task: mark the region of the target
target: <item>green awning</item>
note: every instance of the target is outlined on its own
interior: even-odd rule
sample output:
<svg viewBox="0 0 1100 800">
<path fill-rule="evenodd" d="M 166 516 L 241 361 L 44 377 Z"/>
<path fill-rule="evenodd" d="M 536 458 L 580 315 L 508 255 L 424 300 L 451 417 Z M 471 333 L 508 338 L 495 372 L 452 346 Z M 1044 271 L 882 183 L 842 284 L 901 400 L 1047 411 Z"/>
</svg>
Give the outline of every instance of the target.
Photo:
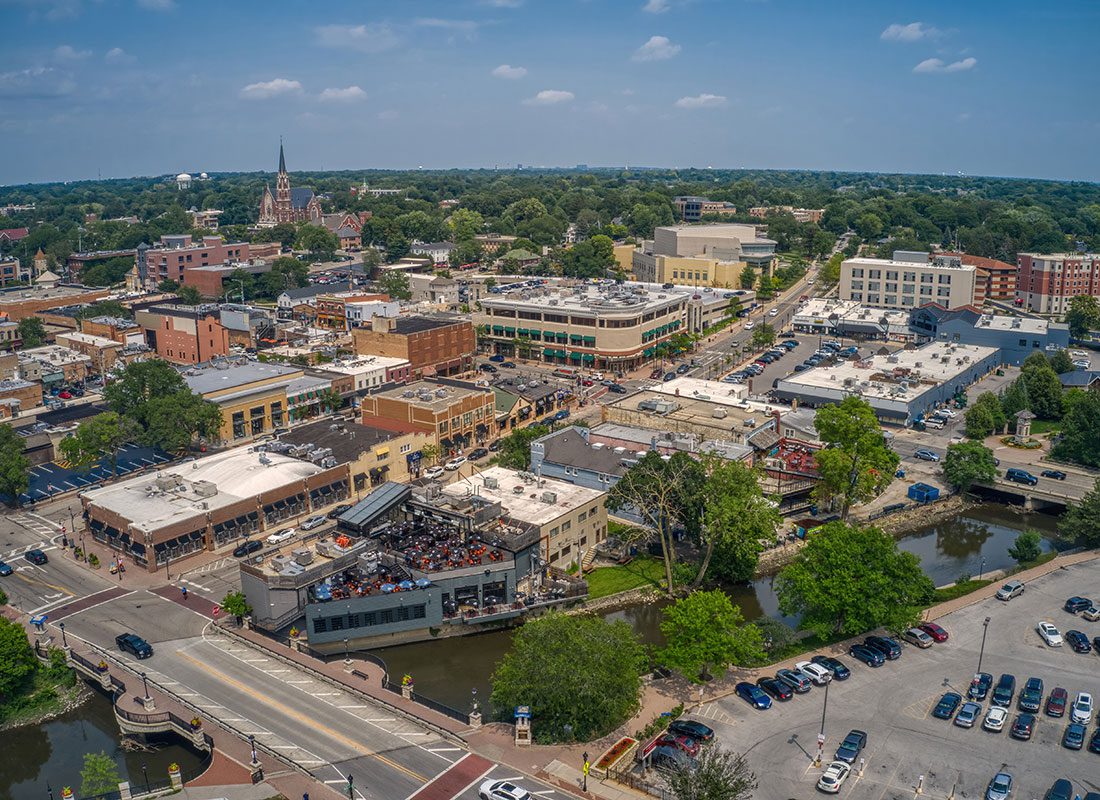
<svg viewBox="0 0 1100 800">
<path fill-rule="evenodd" d="M 543 334 L 548 341 L 552 341 L 556 335 L 554 331 L 544 331 Z"/>
<path fill-rule="evenodd" d="M 568 339 L 568 335 L 565 333 L 556 333 L 557 342 L 562 344 L 566 343 Z"/>
<path fill-rule="evenodd" d="M 552 348 L 544 348 L 543 353 L 544 357 L 554 357 L 556 351 Z"/>
<path fill-rule="evenodd" d="M 643 357 L 648 357 L 652 356 L 655 352 L 655 348 L 645 348 L 642 352 Z"/>
<path fill-rule="evenodd" d="M 578 334 L 572 334 L 568 336 L 571 343 L 578 343 L 582 341 L 583 337 Z"/>
<path fill-rule="evenodd" d="M 566 358 L 566 351 L 562 350 L 556 350 L 555 355 L 559 358 Z"/>
<path fill-rule="evenodd" d="M 582 357 L 581 353 L 574 352 L 569 354 L 569 358 L 574 361 L 580 361 Z"/>
<path fill-rule="evenodd" d="M 514 336 L 516 332 L 516 329 L 514 328 L 509 327 L 505 327 L 504 331 L 506 335 L 510 336 Z"/>
<path fill-rule="evenodd" d="M 492 332 L 495 334 L 503 334 L 504 329 L 503 326 L 494 325 L 492 328 Z"/>
<path fill-rule="evenodd" d="M 527 336 L 529 333 L 528 329 L 524 329 L 520 328 L 517 332 L 519 336 Z"/>
<path fill-rule="evenodd" d="M 583 340 L 586 345 L 594 345 L 596 341 L 596 336 L 582 336 Z"/>
<path fill-rule="evenodd" d="M 595 361 L 595 355 L 591 354 L 583 354 L 583 361 L 590 363 Z"/>
</svg>

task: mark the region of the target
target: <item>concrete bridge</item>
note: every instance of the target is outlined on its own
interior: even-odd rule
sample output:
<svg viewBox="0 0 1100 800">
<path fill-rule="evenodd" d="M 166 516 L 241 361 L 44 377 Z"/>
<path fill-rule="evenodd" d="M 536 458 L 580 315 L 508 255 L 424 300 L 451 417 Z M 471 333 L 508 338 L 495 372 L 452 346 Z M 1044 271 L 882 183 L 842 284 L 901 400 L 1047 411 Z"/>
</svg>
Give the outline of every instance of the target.
<svg viewBox="0 0 1100 800">
<path fill-rule="evenodd" d="M 1020 506 L 1029 511 L 1051 508 L 1065 508 L 1072 503 L 1077 504 L 1093 489 L 1100 474 L 1080 467 L 1069 467 L 1051 463 L 1029 464 L 1011 464 L 1003 461 L 1000 465 L 996 479 L 988 483 L 977 483 L 972 486 L 971 491 L 988 497 L 1004 499 L 1008 504 Z M 1037 485 L 1029 485 L 1006 480 L 1004 474 L 1006 470 L 1014 467 L 1023 469 L 1039 478 Z M 1059 470 L 1066 474 L 1066 479 L 1060 480 L 1038 476 L 1045 469 Z"/>
</svg>

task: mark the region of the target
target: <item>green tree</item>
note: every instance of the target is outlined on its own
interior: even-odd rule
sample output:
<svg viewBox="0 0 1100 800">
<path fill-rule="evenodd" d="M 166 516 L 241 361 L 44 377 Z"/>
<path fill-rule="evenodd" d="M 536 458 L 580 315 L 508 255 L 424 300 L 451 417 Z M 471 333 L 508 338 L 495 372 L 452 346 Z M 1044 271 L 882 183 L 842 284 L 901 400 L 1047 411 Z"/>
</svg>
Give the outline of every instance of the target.
<svg viewBox="0 0 1100 800">
<path fill-rule="evenodd" d="M 975 404 L 965 413 L 966 434 L 969 438 L 980 441 L 991 435 L 996 430 L 994 419 L 989 408 L 985 406 Z"/>
<path fill-rule="evenodd" d="M 665 771 L 665 777 L 674 800 L 751 800 L 759 784 L 744 755 L 732 752 L 716 745 L 704 748 L 690 765 L 684 765 Z"/>
<path fill-rule="evenodd" d="M 776 332 L 773 326 L 766 322 L 762 322 L 753 330 L 751 342 L 754 348 L 759 349 L 769 348 L 776 342 Z"/>
<path fill-rule="evenodd" d="M 1063 516 L 1059 519 L 1058 528 L 1059 534 L 1073 542 L 1080 541 L 1089 546 L 1100 546 L 1100 480 L 1098 480 L 1091 491 L 1083 497 L 1080 503 L 1071 503 Z"/>
<path fill-rule="evenodd" d="M 984 392 L 974 401 L 974 406 L 982 406 L 988 410 L 993 423 L 993 427 L 995 431 L 1000 431 L 1004 429 L 1007 419 L 1001 400 L 998 396 L 991 392 Z"/>
<path fill-rule="evenodd" d="M 441 452 L 441 448 L 437 445 L 430 443 L 421 446 L 420 451 L 421 459 L 425 464 L 430 465 L 439 459 Z"/>
<path fill-rule="evenodd" d="M 449 262 L 452 267 L 457 267 L 469 264 L 477 264 L 481 262 L 483 255 L 483 249 L 481 244 L 475 240 L 468 240 L 457 242 L 449 257 Z"/>
<path fill-rule="evenodd" d="M 179 283 L 170 279 L 164 279 L 158 284 L 157 288 L 160 292 L 173 293 L 179 288 Z"/>
<path fill-rule="evenodd" d="M 497 453 L 497 465 L 516 470 L 527 470 L 530 466 L 530 445 L 532 441 L 550 433 L 550 427 L 543 425 L 532 425 L 527 427 L 514 430 L 507 436 L 500 439 L 500 448 Z"/>
<path fill-rule="evenodd" d="M 219 406 L 189 391 L 182 391 L 171 395 L 154 398 L 147 403 L 141 415 L 145 423 L 145 429 L 142 439 L 145 444 L 175 453 L 186 451 L 199 436 L 211 442 L 219 439 L 222 422 L 222 414 Z"/>
<path fill-rule="evenodd" d="M 81 795 L 89 797 L 117 791 L 121 778 L 117 764 L 107 753 L 102 751 L 98 753 L 88 753 L 84 755 L 83 766 L 81 770 Z"/>
<path fill-rule="evenodd" d="M 407 300 L 411 298 L 411 293 L 409 289 L 409 279 L 407 274 L 403 270 L 395 269 L 388 269 L 383 272 L 378 281 L 382 290 L 393 299 L 402 300 Z"/>
<path fill-rule="evenodd" d="M 1030 355 L 1021 368 L 1021 379 L 1025 382 L 1031 411 L 1041 419 L 1050 420 L 1060 419 L 1062 415 L 1062 385 L 1057 375 L 1046 358 L 1042 353 L 1037 352 Z"/>
<path fill-rule="evenodd" d="M 726 315 L 732 317 L 736 317 L 738 313 L 742 310 L 742 306 L 740 298 L 735 296 L 730 299 L 726 312 Z"/>
<path fill-rule="evenodd" d="M 947 483 L 960 491 L 966 492 L 975 483 L 990 483 L 996 478 L 997 468 L 993 453 L 990 449 L 979 442 L 963 442 L 949 445 L 942 466 L 943 475 Z"/>
<path fill-rule="evenodd" d="M 22 318 L 17 324 L 18 335 L 22 342 L 22 347 L 25 349 L 39 347 L 45 344 L 47 339 L 47 334 L 43 323 L 41 319 L 34 316 Z"/>
<path fill-rule="evenodd" d="M 1029 409 L 1030 403 L 1027 387 L 1027 383 L 1021 375 L 1015 379 L 1004 391 L 1001 397 L 1001 404 L 1006 418 L 1010 423 L 1014 423 L 1016 414 L 1020 411 Z"/>
<path fill-rule="evenodd" d="M 739 278 L 740 288 L 746 290 L 751 290 L 755 285 L 757 277 L 755 270 L 751 265 L 746 264 L 740 273 Z"/>
<path fill-rule="evenodd" d="M 18 435 L 10 424 L 0 425 L 0 496 L 10 499 L 11 504 L 18 505 L 20 496 L 27 491 L 29 484 L 29 472 L 31 465 L 24 451 L 26 442 L 24 438 Z"/>
<path fill-rule="evenodd" d="M 221 609 L 226 613 L 235 617 L 239 626 L 241 624 L 244 617 L 252 613 L 252 608 L 248 603 L 246 598 L 242 591 L 230 591 L 225 595 L 220 604 Z"/>
<path fill-rule="evenodd" d="M 309 252 L 312 256 L 326 259 L 332 255 L 339 246 L 339 242 L 335 234 L 324 227 L 316 225 L 304 224 L 297 231 L 296 248 Z"/>
<path fill-rule="evenodd" d="M 1062 424 L 1061 437 L 1053 448 L 1053 453 L 1056 457 L 1086 466 L 1100 467 L 1100 391 L 1091 389 L 1074 396 Z"/>
<path fill-rule="evenodd" d="M 663 664 L 679 671 L 691 681 L 709 680 L 711 667 L 721 674 L 729 666 L 746 666 L 761 661 L 764 656 L 763 636 L 756 626 L 745 622 L 739 607 L 732 604 L 728 596 L 721 590 L 695 591 L 664 609 L 661 629 L 667 643 L 658 655 Z"/>
<path fill-rule="evenodd" d="M 693 586 L 701 584 L 712 562 L 715 573 L 724 581 L 735 583 L 749 580 L 755 571 L 761 549 L 761 541 L 773 538 L 782 518 L 775 504 L 764 497 L 756 474 L 739 462 L 715 459 L 707 459 L 708 473 L 700 496 L 707 498 L 703 511 L 703 524 L 700 529 L 699 538 L 704 550 Z"/>
<path fill-rule="evenodd" d="M 841 501 L 841 517 L 846 520 L 853 502 L 866 502 L 881 493 L 892 482 L 900 457 L 886 445 L 881 428 L 873 410 L 867 402 L 853 395 L 845 398 L 840 404 L 825 406 L 817 411 L 814 424 L 820 439 L 827 447 L 814 454 L 821 480 L 813 492 L 818 500 L 837 498 Z"/>
<path fill-rule="evenodd" d="M 854 635 L 882 626 L 892 630 L 904 629 L 919 620 L 921 607 L 932 599 L 935 587 L 921 569 L 918 556 L 898 549 L 896 541 L 878 528 L 853 526 L 833 521 L 811 536 L 794 562 L 781 571 L 776 581 L 780 610 L 787 615 L 802 614 L 802 626 L 823 637 L 839 634 Z"/>
<path fill-rule="evenodd" d="M 183 378 L 178 371 L 166 362 L 158 359 L 152 359 L 145 361 L 135 361 L 128 365 L 119 376 L 105 387 L 103 394 L 108 407 L 120 416 L 133 418 L 144 425 L 144 412 L 150 399 L 177 394 L 182 391 L 189 391 Z"/>
<path fill-rule="evenodd" d="M 135 419 L 121 416 L 114 412 L 105 412 L 95 416 L 79 425 L 75 432 L 60 441 L 59 448 L 64 458 L 74 467 L 86 467 L 96 463 L 106 454 L 112 471 L 112 475 L 117 476 L 117 462 L 120 449 L 125 445 L 134 441 L 140 433 L 140 425 Z"/>
<path fill-rule="evenodd" d="M 785 649 L 795 642 L 796 638 L 794 630 L 782 621 L 773 617 L 763 616 L 752 622 L 760 631 L 762 636 L 764 649 L 767 656 L 773 659 L 783 653 Z"/>
<path fill-rule="evenodd" d="M 1059 375 L 1074 371 L 1075 369 L 1068 351 L 1064 349 L 1059 349 L 1049 359 L 1051 368 Z"/>
<path fill-rule="evenodd" d="M 475 236 L 483 231 L 484 221 L 482 215 L 475 211 L 463 208 L 459 208 L 452 213 L 446 222 L 451 231 L 451 235 L 456 243 L 474 240 Z"/>
<path fill-rule="evenodd" d="M 1070 300 L 1069 307 L 1065 316 L 1065 322 L 1069 325 L 1071 335 L 1076 339 L 1089 339 L 1093 330 L 1100 328 L 1100 302 L 1093 295 L 1085 294 L 1075 296 Z"/>
<path fill-rule="evenodd" d="M 194 306 L 202 303 L 202 296 L 200 292 L 195 286 L 185 285 L 179 287 L 176 291 L 177 298 L 181 304 L 189 306 Z"/>
<path fill-rule="evenodd" d="M 819 280 L 828 285 L 839 283 L 841 265 L 844 259 L 844 255 L 841 251 L 830 257 L 826 263 L 820 269 L 818 275 Z"/>
<path fill-rule="evenodd" d="M 536 741 L 546 743 L 593 740 L 611 732 L 633 715 L 637 709 L 642 675 L 647 666 L 645 650 L 628 624 L 622 621 L 607 622 L 593 615 L 570 615 L 554 612 L 523 624 L 515 633 L 511 648 L 493 672 L 491 702 L 502 718 L 509 718 L 515 705 L 529 705 L 532 712 L 532 727 Z"/>
<path fill-rule="evenodd" d="M 0 698 L 9 699 L 16 695 L 24 688 L 38 668 L 38 663 L 22 625 L 0 616 Z"/>
<path fill-rule="evenodd" d="M 1042 541 L 1041 535 L 1036 531 L 1028 529 L 1020 533 L 1016 538 L 1013 545 L 1008 550 L 1008 554 L 1019 564 L 1035 561 L 1042 553 L 1041 545 Z"/>
</svg>

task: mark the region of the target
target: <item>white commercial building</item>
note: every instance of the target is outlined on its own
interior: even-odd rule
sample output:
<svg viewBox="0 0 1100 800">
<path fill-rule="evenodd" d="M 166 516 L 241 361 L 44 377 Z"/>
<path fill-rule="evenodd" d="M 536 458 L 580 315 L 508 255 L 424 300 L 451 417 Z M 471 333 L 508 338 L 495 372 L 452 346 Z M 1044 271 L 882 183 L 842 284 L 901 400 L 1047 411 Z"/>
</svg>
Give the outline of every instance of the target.
<svg viewBox="0 0 1100 800">
<path fill-rule="evenodd" d="M 915 337 L 910 329 L 909 313 L 901 310 L 868 307 L 851 300 L 847 301 L 828 298 L 811 298 L 801 304 L 792 317 L 792 326 L 795 331 L 826 336 L 868 339 L 887 339 L 897 341 L 909 341 Z"/>
<path fill-rule="evenodd" d="M 842 261 L 838 294 L 839 300 L 855 302 L 874 307 L 910 310 L 929 303 L 935 303 L 946 308 L 956 308 L 974 303 L 976 267 L 962 264 L 958 257 L 939 257 L 930 262 L 926 253 L 896 253 L 893 259 L 853 258 Z"/>
<path fill-rule="evenodd" d="M 344 374 L 352 376 L 355 382 L 355 390 L 359 391 L 381 386 L 386 383 L 390 382 L 390 377 L 394 372 L 410 366 L 410 362 L 406 359 L 397 357 L 377 356 L 365 356 L 352 359 L 339 359 L 321 366 L 326 371 Z"/>
</svg>

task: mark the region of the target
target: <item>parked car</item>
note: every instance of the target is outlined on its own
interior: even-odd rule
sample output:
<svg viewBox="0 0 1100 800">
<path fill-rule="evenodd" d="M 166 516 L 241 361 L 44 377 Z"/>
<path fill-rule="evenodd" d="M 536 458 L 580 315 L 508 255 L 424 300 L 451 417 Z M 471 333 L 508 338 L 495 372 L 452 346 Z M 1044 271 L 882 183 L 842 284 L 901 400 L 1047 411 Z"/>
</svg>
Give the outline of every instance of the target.
<svg viewBox="0 0 1100 800">
<path fill-rule="evenodd" d="M 1015 677 L 1011 674 L 1006 673 L 1001 675 L 993 691 L 992 704 L 1007 708 L 1011 706 L 1012 700 L 1015 694 Z"/>
<path fill-rule="evenodd" d="M 321 526 L 325 523 L 326 519 L 325 515 L 315 515 L 308 518 L 302 523 L 301 528 L 308 531 Z"/>
<path fill-rule="evenodd" d="M 14 570 L 11 566 L 4 561 L 0 560 L 0 576 L 8 576 L 12 575 Z"/>
<path fill-rule="evenodd" d="M 672 771 L 694 768 L 696 764 L 695 760 L 685 752 L 675 747 L 661 746 L 655 748 L 650 755 L 650 764 L 659 771 Z"/>
<path fill-rule="evenodd" d="M 1056 717 L 1060 717 L 1064 716 L 1068 700 L 1068 693 L 1064 688 L 1056 687 L 1051 692 L 1046 701 L 1045 712 L 1049 716 Z"/>
<path fill-rule="evenodd" d="M 1013 779 L 1011 775 L 1005 772 L 999 772 L 993 776 L 988 785 L 985 793 L 984 800 L 1009 800 L 1012 791 Z"/>
<path fill-rule="evenodd" d="M 827 668 L 809 661 L 803 661 L 795 664 L 795 671 L 806 677 L 812 682 L 818 685 L 824 685 L 832 680 L 832 674 Z"/>
<path fill-rule="evenodd" d="M 1091 694 L 1087 692 L 1079 692 L 1072 705 L 1070 711 L 1070 715 L 1071 721 L 1086 725 L 1091 723 L 1093 715 L 1093 700 Z"/>
<path fill-rule="evenodd" d="M 851 674 L 850 670 L 840 661 L 832 657 L 821 655 L 817 655 L 810 659 L 811 661 L 824 667 L 832 672 L 834 679 L 841 681 L 848 679 Z"/>
<path fill-rule="evenodd" d="M 991 673 L 975 673 L 967 692 L 967 696 L 972 699 L 981 701 L 986 698 L 992 685 L 993 679 Z"/>
<path fill-rule="evenodd" d="M 955 692 L 945 692 L 937 703 L 932 712 L 932 716 L 942 719 L 951 719 L 957 709 L 962 701 L 961 695 Z"/>
<path fill-rule="evenodd" d="M 839 746 L 833 759 L 843 761 L 849 764 L 854 763 L 866 745 L 867 741 L 867 733 L 858 729 L 852 729 L 843 740 Z"/>
<path fill-rule="evenodd" d="M 889 637 L 873 635 L 865 638 L 864 645 L 877 650 L 884 655 L 887 660 L 894 660 L 900 658 L 901 654 L 901 647 L 895 640 Z"/>
<path fill-rule="evenodd" d="M 491 364 L 484 363 L 479 366 L 479 370 L 486 373 L 492 374 L 496 374 L 499 370 Z"/>
<path fill-rule="evenodd" d="M 751 322 L 746 323 L 744 327 L 744 330 L 752 330 L 755 326 L 755 322 L 749 321 Z"/>
<path fill-rule="evenodd" d="M 495 440 L 488 445 L 489 452 L 496 452 L 502 447 L 500 439 Z"/>
<path fill-rule="evenodd" d="M 505 356 L 501 354 L 495 354 L 491 356 L 487 359 L 491 362 L 500 363 L 505 361 Z"/>
<path fill-rule="evenodd" d="M 232 555 L 237 558 L 243 558 L 262 549 L 263 543 L 259 540 L 247 540 L 235 548 L 232 552 Z"/>
<path fill-rule="evenodd" d="M 423 472 L 423 477 L 429 479 L 436 479 L 443 475 L 445 471 L 443 467 L 438 465 L 436 466 L 430 467 Z"/>
<path fill-rule="evenodd" d="M 914 457 L 918 459 L 933 462 L 938 462 L 940 459 L 939 455 L 930 450 L 924 449 L 920 449 L 914 452 Z"/>
<path fill-rule="evenodd" d="M 902 634 L 902 638 L 906 641 L 920 648 L 927 648 L 932 646 L 934 641 L 930 635 L 920 628 L 915 627 L 907 630 Z"/>
<path fill-rule="evenodd" d="M 959 710 L 953 723 L 957 726 L 965 728 L 972 728 L 981 716 L 983 709 L 980 704 L 972 701 L 966 701 Z"/>
<path fill-rule="evenodd" d="M 515 369 L 517 365 L 513 362 L 509 361 L 504 361 L 499 364 L 499 368 Z"/>
<path fill-rule="evenodd" d="M 694 758 L 698 755 L 701 746 L 692 738 L 683 734 L 671 733 L 665 733 L 656 740 L 656 745 L 661 746 L 676 747 Z"/>
<path fill-rule="evenodd" d="M 677 367 L 676 372 L 681 375 L 687 373 L 690 369 L 690 365 L 686 363 L 682 363 Z"/>
<path fill-rule="evenodd" d="M 570 415 L 569 409 L 559 409 L 553 416 L 554 419 L 559 421 L 567 419 Z"/>
<path fill-rule="evenodd" d="M 677 719 L 670 723 L 668 729 L 670 732 L 687 736 L 698 742 L 706 742 L 711 741 L 714 737 L 715 733 L 713 729 L 701 722 L 693 720 Z"/>
<path fill-rule="evenodd" d="M 1053 470 L 1050 469 L 1041 471 L 1040 476 L 1057 480 L 1065 480 L 1067 476 L 1066 473 L 1059 470 Z"/>
<path fill-rule="evenodd" d="M 326 515 L 328 519 L 335 519 L 352 507 L 352 504 L 348 504 L 340 504 L 335 507 Z"/>
<path fill-rule="evenodd" d="M 48 559 L 46 555 L 42 550 L 36 548 L 26 552 L 23 557 L 31 563 L 40 566 L 48 563 Z"/>
<path fill-rule="evenodd" d="M 663 380 L 665 382 L 671 381 L 677 377 L 676 373 L 674 371 L 670 371 L 664 375 Z"/>
<path fill-rule="evenodd" d="M 1095 605 L 1091 605 L 1082 612 L 1082 617 L 1089 621 L 1095 621 L 1100 620 L 1100 608 Z"/>
<path fill-rule="evenodd" d="M 267 536 L 265 540 L 268 545 L 276 545 L 290 540 L 294 538 L 296 531 L 294 528 L 285 528 L 277 531 Z"/>
<path fill-rule="evenodd" d="M 1076 653 L 1091 653 L 1092 647 L 1087 636 L 1083 632 L 1076 630 L 1068 630 L 1065 635 L 1065 640 Z"/>
<path fill-rule="evenodd" d="M 1073 788 L 1070 781 L 1066 779 L 1057 779 L 1044 795 L 1044 800 L 1070 800 L 1073 796 Z"/>
<path fill-rule="evenodd" d="M 772 702 L 770 697 L 756 685 L 744 681 L 737 683 L 735 688 L 736 694 L 755 708 L 761 710 L 765 710 L 770 708 Z"/>
<path fill-rule="evenodd" d="M 935 642 L 940 643 L 946 642 L 949 638 L 948 632 L 941 626 L 933 622 L 927 622 L 916 626 L 930 636 Z"/>
<path fill-rule="evenodd" d="M 809 692 L 812 687 L 811 681 L 802 675 L 789 669 L 779 669 L 776 674 L 776 678 L 789 686 L 797 693 L 804 693 Z"/>
<path fill-rule="evenodd" d="M 1004 601 L 1010 600 L 1018 596 L 1024 592 L 1024 583 L 1018 580 L 1012 580 L 1002 586 L 995 595 L 997 599 Z"/>
<path fill-rule="evenodd" d="M 1019 468 L 1009 468 L 1004 475 L 1007 481 L 1033 486 L 1038 484 L 1038 478 L 1027 471 Z"/>
<path fill-rule="evenodd" d="M 993 732 L 1000 732 L 1003 728 L 1008 716 L 1008 709 L 998 706 L 991 706 L 985 716 L 982 727 L 986 730 Z"/>
<path fill-rule="evenodd" d="M 787 684 L 772 677 L 764 677 L 757 680 L 757 685 L 766 692 L 773 698 L 780 701 L 785 701 L 790 700 L 793 696 L 793 691 Z"/>
<path fill-rule="evenodd" d="M 848 764 L 842 761 L 831 762 L 822 774 L 817 783 L 817 789 L 823 792 L 835 794 L 839 792 L 842 786 L 851 773 L 852 767 Z"/>
<path fill-rule="evenodd" d="M 1014 738 L 1021 740 L 1029 740 L 1034 732 L 1035 722 L 1035 715 L 1028 713 L 1022 713 L 1017 715 L 1013 723 L 1009 734 Z"/>
<path fill-rule="evenodd" d="M 1067 599 L 1064 604 L 1064 610 L 1068 612 L 1076 614 L 1088 608 L 1092 605 L 1092 601 L 1087 598 L 1078 596 L 1074 596 Z"/>
<path fill-rule="evenodd" d="M 1090 740 L 1088 747 L 1089 752 L 1092 753 L 1100 754 L 1100 726 L 1094 732 Z"/>
<path fill-rule="evenodd" d="M 1038 712 L 1041 706 L 1044 686 L 1042 679 L 1035 677 L 1029 677 L 1020 693 L 1018 700 L 1018 706 L 1019 710 L 1027 712 Z"/>
<path fill-rule="evenodd" d="M 447 471 L 456 471 L 469 460 L 464 456 L 458 456 L 451 459 L 444 464 L 444 469 Z"/>
<path fill-rule="evenodd" d="M 1087 729 L 1085 725 L 1071 722 L 1067 727 L 1063 735 L 1062 742 L 1063 747 L 1073 750 L 1080 750 L 1084 745 Z"/>
<path fill-rule="evenodd" d="M 1038 622 L 1036 629 L 1043 641 L 1050 647 L 1061 647 L 1063 643 L 1063 639 L 1059 631 L 1052 623 L 1045 621 Z"/>
<path fill-rule="evenodd" d="M 478 794 L 480 800 L 531 800 L 530 792 L 507 780 L 486 780 L 479 785 Z"/>
<path fill-rule="evenodd" d="M 123 633 L 116 636 L 115 641 L 120 651 L 129 652 L 137 658 L 142 659 L 148 658 L 152 656 L 154 652 L 150 644 L 140 637 L 132 633 Z"/>
<path fill-rule="evenodd" d="M 877 651 L 871 648 L 861 644 L 855 644 L 850 647 L 848 653 L 854 658 L 870 667 L 881 667 L 885 661 L 885 657 Z"/>
<path fill-rule="evenodd" d="M 481 459 L 489 455 L 489 450 L 484 447 L 479 447 L 470 451 L 467 458 L 472 461 Z"/>
</svg>

